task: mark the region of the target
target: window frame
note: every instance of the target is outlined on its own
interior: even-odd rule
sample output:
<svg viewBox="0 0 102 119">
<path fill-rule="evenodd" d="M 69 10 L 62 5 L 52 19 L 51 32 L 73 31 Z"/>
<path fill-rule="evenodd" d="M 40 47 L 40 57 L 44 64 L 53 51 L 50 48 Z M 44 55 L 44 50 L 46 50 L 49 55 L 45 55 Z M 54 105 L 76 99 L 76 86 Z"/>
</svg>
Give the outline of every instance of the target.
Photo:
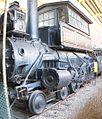
<svg viewBox="0 0 102 119">
<path fill-rule="evenodd" d="M 89 23 L 77 12 L 71 7 L 69 6 L 67 6 L 68 12 L 68 24 L 77 29 L 83 32 L 88 35 L 90 35 Z M 77 23 L 80 23 L 81 27 L 80 28 L 76 26 L 72 23 L 70 23 L 70 16 L 73 17 L 69 14 L 69 10 L 70 10 L 74 13 L 75 13 L 77 17 L 79 16 L 80 17 L 80 22 L 76 17 L 76 20 L 74 16 L 73 19 L 77 21 Z M 86 26 L 82 24 L 81 20 L 83 20 L 86 24 L 87 22 L 87 30 L 86 32 L 84 28 L 84 31 L 82 27 L 83 25 L 84 27 Z M 79 25 L 78 24 L 78 26 L 79 26 Z M 77 16 L 77 15 L 78 15 L 78 16 Z"/>
<path fill-rule="evenodd" d="M 56 24 L 56 13 L 55 15 L 56 11 L 57 10 L 54 9 L 47 11 L 40 14 L 39 15 L 38 17 L 39 25 L 38 23 L 39 28 L 44 27 L 51 26 L 55 26 Z M 47 12 L 48 14 L 48 19 L 44 19 L 44 14 L 46 14 Z M 49 18 L 50 15 L 49 14 L 51 12 L 53 12 L 53 17 L 51 18 Z M 49 23 L 52 19 L 53 21 L 53 25 L 49 25 Z M 41 15 L 43 15 L 43 20 L 40 20 L 39 17 Z M 44 25 L 45 22 L 48 22 L 48 25 Z M 40 24 L 40 23 L 44 24 L 40 26 L 39 24 Z"/>
</svg>

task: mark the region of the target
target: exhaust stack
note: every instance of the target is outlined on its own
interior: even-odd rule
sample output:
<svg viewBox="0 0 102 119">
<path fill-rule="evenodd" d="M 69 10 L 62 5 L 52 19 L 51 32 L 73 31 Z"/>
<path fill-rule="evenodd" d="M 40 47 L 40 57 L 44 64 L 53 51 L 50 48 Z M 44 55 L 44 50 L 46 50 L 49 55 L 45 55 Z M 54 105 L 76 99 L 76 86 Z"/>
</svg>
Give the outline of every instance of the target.
<svg viewBox="0 0 102 119">
<path fill-rule="evenodd" d="M 37 4 L 37 0 L 27 0 L 27 33 L 31 35 L 32 39 L 38 39 L 38 17 Z"/>
</svg>

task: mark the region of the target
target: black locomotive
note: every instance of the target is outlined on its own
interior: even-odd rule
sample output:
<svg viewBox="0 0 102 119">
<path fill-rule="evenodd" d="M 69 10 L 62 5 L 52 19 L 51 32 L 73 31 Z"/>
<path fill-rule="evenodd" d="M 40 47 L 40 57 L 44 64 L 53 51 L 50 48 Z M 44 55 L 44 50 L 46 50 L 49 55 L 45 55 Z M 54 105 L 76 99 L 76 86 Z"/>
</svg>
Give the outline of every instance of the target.
<svg viewBox="0 0 102 119">
<path fill-rule="evenodd" d="M 43 5 L 38 8 L 39 14 L 39 20 L 37 19 L 38 17 L 37 7 L 36 0 L 28 0 L 28 14 L 27 12 L 28 19 L 26 26 L 26 14 L 20 10 L 18 2 L 14 2 L 10 5 L 8 13 L 7 26 L 7 35 L 6 58 L 7 78 L 9 93 L 9 97 L 12 99 L 16 98 L 19 100 L 27 100 L 30 112 L 36 114 L 40 114 L 44 109 L 47 103 L 48 102 L 56 98 L 65 99 L 70 92 L 76 92 L 80 87 L 82 85 L 89 80 L 94 78 L 93 67 L 93 61 L 94 59 L 92 50 L 90 46 L 91 41 L 89 31 L 89 24 L 92 23 L 86 16 L 69 1 L 65 2 L 60 2 Z M 2 49 L 2 39 L 3 17 L 5 15 L 2 15 L 0 20 L 1 24 L 0 57 L 0 68 L 2 63 L 2 57 L 1 53 Z M 27 30 L 25 29 L 27 25 Z M 38 27 L 39 24 L 39 29 Z M 2 70 L 1 73 L 2 75 Z"/>
</svg>

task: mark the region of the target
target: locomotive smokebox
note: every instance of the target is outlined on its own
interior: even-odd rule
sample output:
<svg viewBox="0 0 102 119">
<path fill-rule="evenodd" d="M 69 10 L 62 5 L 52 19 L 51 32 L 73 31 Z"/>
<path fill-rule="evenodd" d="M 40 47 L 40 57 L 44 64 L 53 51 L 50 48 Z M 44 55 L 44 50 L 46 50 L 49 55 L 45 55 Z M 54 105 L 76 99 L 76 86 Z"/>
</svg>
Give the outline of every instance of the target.
<svg viewBox="0 0 102 119">
<path fill-rule="evenodd" d="M 30 34 L 32 39 L 38 39 L 38 17 L 37 4 L 37 0 L 27 0 L 27 33 Z"/>
</svg>

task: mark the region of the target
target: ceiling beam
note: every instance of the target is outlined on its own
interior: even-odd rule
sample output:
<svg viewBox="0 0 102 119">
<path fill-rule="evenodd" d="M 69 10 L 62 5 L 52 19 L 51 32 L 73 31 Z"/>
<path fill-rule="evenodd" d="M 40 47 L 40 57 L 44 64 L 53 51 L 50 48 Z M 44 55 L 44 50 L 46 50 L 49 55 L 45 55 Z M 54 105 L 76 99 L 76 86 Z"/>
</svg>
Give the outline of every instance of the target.
<svg viewBox="0 0 102 119">
<path fill-rule="evenodd" d="M 95 6 L 94 0 L 90 0 L 90 2 L 97 13 L 100 13 L 100 11 L 96 5 Z"/>
<path fill-rule="evenodd" d="M 97 13 L 92 5 L 89 0 L 87 0 L 86 3 L 87 5 L 91 10 L 94 14 L 98 14 Z"/>
<path fill-rule="evenodd" d="M 94 16 L 94 14 L 91 10 L 84 1 L 83 3 L 80 4 L 88 11 L 88 13 L 92 16 Z"/>
<path fill-rule="evenodd" d="M 97 0 L 93 0 L 94 3 L 97 8 L 99 9 L 100 13 L 102 12 L 101 8 L 102 10 L 102 6 L 97 5 L 99 4 L 98 1 L 99 0 L 95 1 Z"/>
<path fill-rule="evenodd" d="M 102 18 L 102 13 L 98 13 L 92 16 L 95 17 L 101 16 Z"/>
<path fill-rule="evenodd" d="M 86 1 L 84 0 L 78 0 L 80 2 L 78 3 L 82 3 Z"/>
<path fill-rule="evenodd" d="M 87 5 L 91 10 L 94 14 L 95 16 L 97 13 L 97 12 L 90 2 L 87 0 L 86 3 Z M 102 22 L 102 21 L 100 17 L 97 17 L 97 19 L 98 19 L 101 24 Z"/>
<path fill-rule="evenodd" d="M 102 7 L 100 3 L 100 7 L 98 7 L 99 1 L 100 0 L 77 0 L 88 12 L 101 27 L 102 27 L 102 11 L 101 13 Z M 97 3 L 98 1 L 98 5 Z M 96 3 L 96 1 L 97 1 L 97 2 Z"/>
</svg>

